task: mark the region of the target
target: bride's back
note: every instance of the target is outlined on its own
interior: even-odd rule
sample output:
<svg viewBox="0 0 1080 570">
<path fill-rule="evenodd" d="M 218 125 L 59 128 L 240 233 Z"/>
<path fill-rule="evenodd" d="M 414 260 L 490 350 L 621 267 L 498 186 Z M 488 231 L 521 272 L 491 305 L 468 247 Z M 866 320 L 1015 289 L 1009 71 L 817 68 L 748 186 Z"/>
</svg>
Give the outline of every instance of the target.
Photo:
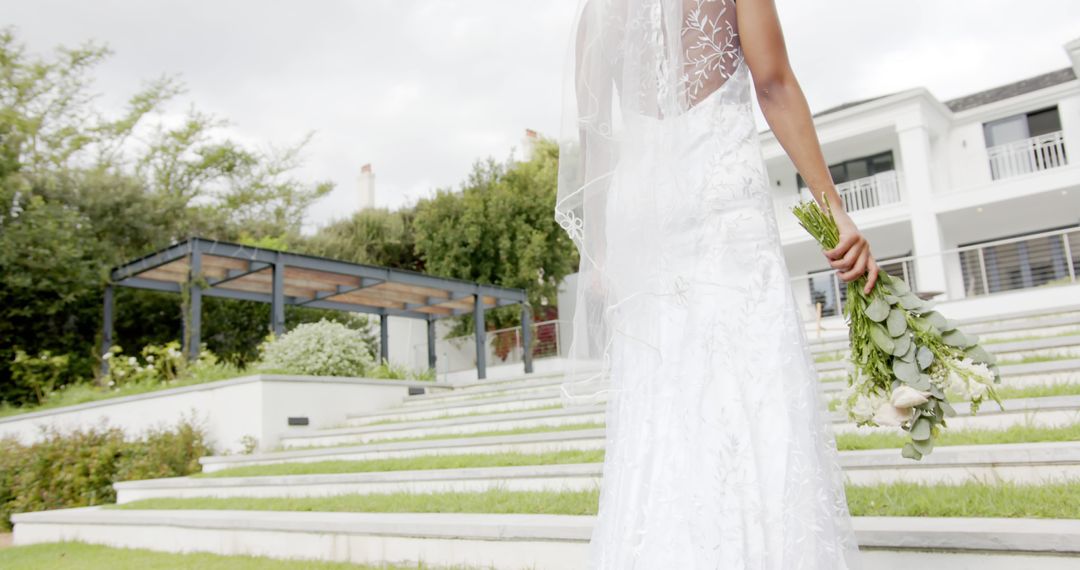
<svg viewBox="0 0 1080 570">
<path fill-rule="evenodd" d="M 613 94 L 622 110 L 653 117 L 677 116 L 701 102 L 718 90 L 734 75 L 742 58 L 734 0 L 586 0 L 577 31 L 577 49 L 579 97 L 604 97 L 608 85 L 616 90 Z"/>
</svg>

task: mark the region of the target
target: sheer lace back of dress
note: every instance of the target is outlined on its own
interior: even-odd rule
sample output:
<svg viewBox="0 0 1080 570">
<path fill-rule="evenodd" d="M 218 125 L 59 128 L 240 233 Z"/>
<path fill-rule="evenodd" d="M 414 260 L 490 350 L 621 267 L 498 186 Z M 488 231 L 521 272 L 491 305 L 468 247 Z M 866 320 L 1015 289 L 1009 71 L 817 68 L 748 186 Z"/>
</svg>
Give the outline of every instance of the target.
<svg viewBox="0 0 1080 570">
<path fill-rule="evenodd" d="M 742 58 L 734 0 L 683 0 L 683 17 L 681 35 L 685 94 L 689 106 L 697 105 L 722 86 L 735 72 Z"/>
<path fill-rule="evenodd" d="M 613 79 L 619 94 L 619 104 L 624 109 L 635 113 L 658 118 L 677 116 L 703 101 L 722 86 L 734 73 L 742 58 L 734 0 L 591 0 L 607 5 L 596 12 L 605 16 L 605 20 L 591 25 L 600 27 L 607 40 L 603 48 L 610 52 L 606 60 L 614 65 Z"/>
</svg>

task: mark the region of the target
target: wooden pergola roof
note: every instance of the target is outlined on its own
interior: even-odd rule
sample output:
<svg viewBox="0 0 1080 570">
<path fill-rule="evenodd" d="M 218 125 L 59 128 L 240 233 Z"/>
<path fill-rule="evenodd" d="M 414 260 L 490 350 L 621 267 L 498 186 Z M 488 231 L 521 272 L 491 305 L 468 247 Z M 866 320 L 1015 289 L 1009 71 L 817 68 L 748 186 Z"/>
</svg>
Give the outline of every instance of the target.
<svg viewBox="0 0 1080 570">
<path fill-rule="evenodd" d="M 192 325 L 197 344 L 201 295 L 272 303 L 271 327 L 278 335 L 284 331 L 284 305 L 341 310 L 380 315 L 385 357 L 386 316 L 397 316 L 429 320 L 429 338 L 433 320 L 470 313 L 482 320 L 484 309 L 513 304 L 523 304 L 523 320 L 527 317 L 525 289 L 487 285 L 459 279 L 433 276 L 418 272 L 349 262 L 196 237 L 191 238 L 112 268 L 110 272 L 110 285 L 182 293 L 186 283 L 192 296 Z M 112 286 L 106 289 L 106 340 L 111 340 Z M 484 333 L 478 332 L 478 349 Z"/>
<path fill-rule="evenodd" d="M 202 287 L 202 295 L 268 302 L 272 302 L 275 263 L 283 266 L 283 294 L 285 304 L 426 319 L 448 317 L 472 312 L 478 295 L 485 308 L 525 302 L 526 298 L 524 289 L 484 285 L 464 280 L 433 276 L 417 272 L 342 261 L 195 237 L 113 268 L 109 276 L 115 285 L 181 293 L 181 284 L 188 281 L 194 255 L 199 253 L 200 269 L 210 287 Z"/>
</svg>

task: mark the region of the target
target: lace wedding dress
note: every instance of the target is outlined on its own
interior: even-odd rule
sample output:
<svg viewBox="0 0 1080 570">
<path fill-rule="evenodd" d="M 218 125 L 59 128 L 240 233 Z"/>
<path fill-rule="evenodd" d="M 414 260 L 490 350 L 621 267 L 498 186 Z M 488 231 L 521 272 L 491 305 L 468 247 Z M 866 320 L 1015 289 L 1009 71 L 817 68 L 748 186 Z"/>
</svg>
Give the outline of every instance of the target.
<svg viewBox="0 0 1080 570">
<path fill-rule="evenodd" d="M 598 514 L 590 546 L 590 570 L 855 570 L 859 563 L 834 438 L 786 268 L 751 105 L 751 80 L 741 50 L 733 0 L 598 0 L 588 0 L 580 27 L 590 16 L 616 22 L 618 41 L 578 31 L 576 92 L 582 102 L 582 45 L 593 40 L 616 51 L 602 65 L 626 67 L 628 30 L 644 29 L 644 37 L 669 44 L 664 27 L 675 9 L 680 17 L 681 94 L 686 106 L 681 112 L 627 104 L 626 90 L 654 98 L 661 89 L 631 89 L 625 72 L 612 74 L 613 98 L 622 98 L 618 129 L 595 128 L 605 137 L 582 138 L 564 146 L 564 161 L 603 163 L 609 168 L 581 183 L 562 180 L 556 216 L 583 253 L 571 356 L 600 356 L 604 362 L 607 440 Z M 575 127 L 584 132 L 595 113 L 578 112 Z M 609 140 L 612 153 L 597 159 L 595 148 Z M 603 195 L 579 195 L 597 187 L 602 179 Z M 564 391 L 582 388 L 567 381 Z"/>
</svg>

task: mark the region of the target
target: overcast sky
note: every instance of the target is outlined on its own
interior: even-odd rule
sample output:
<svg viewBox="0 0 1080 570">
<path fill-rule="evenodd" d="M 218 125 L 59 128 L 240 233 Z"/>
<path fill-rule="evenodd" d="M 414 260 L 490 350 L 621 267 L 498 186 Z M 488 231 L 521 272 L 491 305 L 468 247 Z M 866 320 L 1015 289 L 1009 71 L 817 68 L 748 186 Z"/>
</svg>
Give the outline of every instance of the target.
<svg viewBox="0 0 1080 570">
<path fill-rule="evenodd" d="M 376 177 L 376 206 L 397 207 L 444 187 L 457 187 L 478 157 L 506 158 L 529 127 L 554 136 L 559 128 L 561 70 L 576 0 L 57 0 L 0 0 L 0 26 L 13 26 L 30 51 L 44 55 L 60 44 L 73 47 L 91 38 L 106 43 L 115 53 L 97 71 L 96 87 L 103 110 L 118 110 L 143 81 L 164 74 L 178 76 L 188 90 L 167 109 L 181 115 L 189 105 L 231 121 L 229 137 L 253 145 L 294 143 L 313 130 L 302 178 L 333 181 L 338 188 L 310 212 L 311 227 L 349 214 L 361 164 L 372 162 Z M 1069 65 L 1062 44 L 1080 35 L 1080 2 L 1073 0 L 968 0 L 888 2 L 881 0 L 776 0 L 794 69 L 814 111 L 847 101 L 923 85 L 943 100 Z"/>
</svg>

